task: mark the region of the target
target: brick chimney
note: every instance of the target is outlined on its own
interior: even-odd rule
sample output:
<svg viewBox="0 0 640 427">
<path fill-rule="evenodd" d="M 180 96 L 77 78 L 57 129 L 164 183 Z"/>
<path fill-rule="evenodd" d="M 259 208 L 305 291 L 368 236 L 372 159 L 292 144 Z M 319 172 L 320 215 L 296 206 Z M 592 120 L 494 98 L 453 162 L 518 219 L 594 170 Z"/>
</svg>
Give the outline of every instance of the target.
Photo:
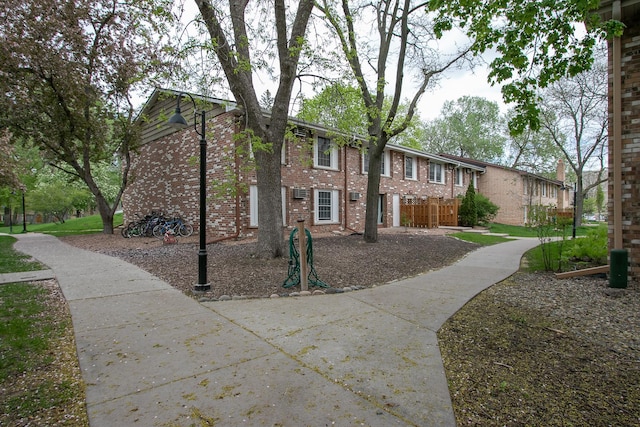
<svg viewBox="0 0 640 427">
<path fill-rule="evenodd" d="M 557 202 L 557 206 L 560 210 L 569 207 L 565 205 L 569 199 L 568 192 L 565 188 L 565 181 L 566 177 L 565 172 L 565 166 L 563 160 L 559 159 L 557 164 L 556 173 L 556 179 L 561 182 L 562 187 L 558 189 Z"/>
<path fill-rule="evenodd" d="M 559 159 L 557 164 L 556 175 L 556 179 L 564 184 L 565 180 L 565 168 L 564 163 L 562 159 Z"/>
</svg>

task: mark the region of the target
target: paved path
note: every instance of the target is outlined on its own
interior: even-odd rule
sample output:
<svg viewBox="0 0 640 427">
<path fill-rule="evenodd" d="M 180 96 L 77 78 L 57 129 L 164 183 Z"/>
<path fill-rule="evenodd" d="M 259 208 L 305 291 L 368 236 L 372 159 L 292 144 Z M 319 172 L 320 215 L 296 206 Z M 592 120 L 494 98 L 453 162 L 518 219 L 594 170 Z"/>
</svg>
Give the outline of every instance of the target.
<svg viewBox="0 0 640 427">
<path fill-rule="evenodd" d="M 455 426 L 455 422 L 436 335 L 443 322 L 480 291 L 517 271 L 522 253 L 538 244 L 535 239 L 522 239 L 473 251 L 455 265 L 392 284 L 345 294 L 306 297 L 198 303 L 152 275 L 122 260 L 72 247 L 51 236 L 31 233 L 17 236 L 16 249 L 38 259 L 53 271 L 69 304 L 73 320 L 80 365 L 87 388 L 86 397 L 91 426 L 186 426 L 191 425 L 250 426 Z"/>
</svg>

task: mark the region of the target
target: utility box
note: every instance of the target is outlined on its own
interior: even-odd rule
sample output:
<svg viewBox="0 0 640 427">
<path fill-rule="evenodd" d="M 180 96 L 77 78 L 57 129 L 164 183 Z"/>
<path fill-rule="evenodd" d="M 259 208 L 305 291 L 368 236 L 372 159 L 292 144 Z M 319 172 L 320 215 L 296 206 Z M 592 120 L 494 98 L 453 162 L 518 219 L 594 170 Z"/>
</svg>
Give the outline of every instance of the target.
<svg viewBox="0 0 640 427">
<path fill-rule="evenodd" d="M 610 252 L 610 264 L 609 287 L 614 288 L 627 288 L 628 272 L 628 252 L 624 249 L 612 249 Z"/>
</svg>

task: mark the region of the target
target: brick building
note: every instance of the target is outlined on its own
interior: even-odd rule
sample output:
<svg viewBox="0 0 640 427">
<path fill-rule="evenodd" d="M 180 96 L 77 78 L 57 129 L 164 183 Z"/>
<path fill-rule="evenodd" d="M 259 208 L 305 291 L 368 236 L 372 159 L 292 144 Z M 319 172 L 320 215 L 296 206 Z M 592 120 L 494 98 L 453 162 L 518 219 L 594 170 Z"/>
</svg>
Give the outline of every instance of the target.
<svg viewBox="0 0 640 427">
<path fill-rule="evenodd" d="M 530 206 L 538 205 L 551 206 L 561 209 L 569 208 L 571 200 L 569 189 L 565 187 L 565 168 L 561 159 L 558 163 L 556 179 L 552 179 L 513 168 L 475 160 L 449 155 L 441 155 L 447 158 L 463 161 L 483 168 L 484 172 L 479 176 L 477 184 L 478 192 L 486 197 L 500 208 L 494 221 L 503 224 L 522 226 L 528 223 L 528 215 Z"/>
<path fill-rule="evenodd" d="M 616 37 L 609 42 L 609 169 L 608 192 L 609 196 L 608 213 L 610 236 L 609 249 L 624 249 L 628 251 L 629 259 L 629 276 L 636 281 L 640 276 L 640 2 L 636 0 L 602 0 L 600 10 L 601 16 L 605 19 L 615 19 L 624 23 L 626 27 L 621 37 Z"/>
<path fill-rule="evenodd" d="M 281 155 L 283 224 L 288 228 L 294 227 L 298 219 L 305 219 L 307 228 L 314 232 L 341 230 L 363 232 L 365 224 L 365 197 L 367 185 L 366 151 L 356 146 L 363 141 L 353 140 L 354 144 L 335 144 L 333 133 L 320 126 L 291 119 L 292 135 L 285 141 Z M 170 215 L 179 215 L 198 229 L 199 187 L 199 136 L 193 128 L 177 130 L 165 124 L 175 108 L 179 92 L 156 89 L 147 102 L 140 117 L 143 122 L 141 147 L 132 160 L 131 181 L 123 197 L 124 222 L 128 222 L 155 210 Z M 207 111 L 207 173 L 208 193 L 206 227 L 209 238 L 254 235 L 258 224 L 257 199 L 257 185 L 250 147 L 234 136 L 241 130 L 242 113 L 233 102 L 194 95 L 199 108 Z M 378 209 L 379 227 L 400 226 L 400 204 L 410 199 L 425 199 L 429 197 L 451 198 L 465 193 L 470 180 L 477 182 L 477 174 L 483 171 L 484 167 L 389 144 L 383 160 Z M 182 102 L 183 117 L 193 117 L 193 106 Z"/>
</svg>

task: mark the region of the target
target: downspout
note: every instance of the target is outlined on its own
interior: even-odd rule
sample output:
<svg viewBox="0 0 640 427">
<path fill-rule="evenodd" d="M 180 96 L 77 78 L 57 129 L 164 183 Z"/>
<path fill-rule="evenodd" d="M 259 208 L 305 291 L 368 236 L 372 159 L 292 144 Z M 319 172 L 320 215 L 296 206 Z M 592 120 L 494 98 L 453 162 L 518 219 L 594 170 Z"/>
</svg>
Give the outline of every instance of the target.
<svg viewBox="0 0 640 427">
<path fill-rule="evenodd" d="M 622 226 L 622 121 L 621 114 L 622 110 L 621 77 L 621 37 L 617 36 L 613 38 L 612 50 L 613 48 L 612 56 L 613 80 L 612 84 L 613 98 L 613 213 L 614 245 L 613 249 L 623 249 Z M 615 0 L 612 5 L 612 19 L 621 21 L 621 4 L 619 0 Z"/>
</svg>

